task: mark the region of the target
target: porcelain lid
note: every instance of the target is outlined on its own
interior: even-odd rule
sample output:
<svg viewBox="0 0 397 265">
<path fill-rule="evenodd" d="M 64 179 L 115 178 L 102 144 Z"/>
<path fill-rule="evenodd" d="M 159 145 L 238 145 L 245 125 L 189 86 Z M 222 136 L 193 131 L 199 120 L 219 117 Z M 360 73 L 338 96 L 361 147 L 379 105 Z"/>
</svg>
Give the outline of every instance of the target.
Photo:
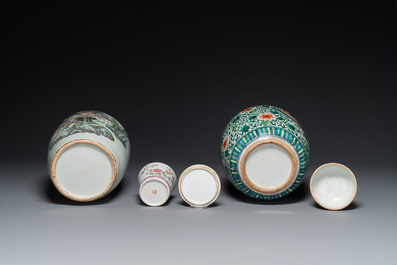
<svg viewBox="0 0 397 265">
<path fill-rule="evenodd" d="M 310 190 L 313 197 L 318 204 L 323 207 L 330 210 L 339 210 L 348 206 L 354 200 L 357 190 L 357 182 L 355 176 L 351 170 L 342 164 L 336 163 L 329 163 L 323 165 L 316 169 L 311 178 L 310 185 Z"/>
<path fill-rule="evenodd" d="M 214 202 L 217 198 L 220 192 L 221 186 L 220 180 L 216 172 L 211 168 L 205 165 L 193 165 L 187 168 L 181 175 L 178 186 L 180 194 L 185 201 L 187 203 L 194 207 L 204 207 L 208 206 Z"/>
</svg>

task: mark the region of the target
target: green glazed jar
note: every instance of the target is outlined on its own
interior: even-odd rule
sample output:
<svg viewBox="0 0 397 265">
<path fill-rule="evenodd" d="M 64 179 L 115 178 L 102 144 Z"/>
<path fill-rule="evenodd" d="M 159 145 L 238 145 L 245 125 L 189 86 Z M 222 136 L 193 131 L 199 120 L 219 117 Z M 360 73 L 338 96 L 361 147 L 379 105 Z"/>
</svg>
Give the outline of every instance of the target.
<svg viewBox="0 0 397 265">
<path fill-rule="evenodd" d="M 266 105 L 261 105 L 245 109 L 232 118 L 226 127 L 222 135 L 220 153 L 222 164 L 231 183 L 239 190 L 246 195 L 253 198 L 264 200 L 270 200 L 284 197 L 296 189 L 301 183 L 307 169 L 309 162 L 310 154 L 308 140 L 306 135 L 297 120 L 286 111 L 280 108 Z"/>
</svg>

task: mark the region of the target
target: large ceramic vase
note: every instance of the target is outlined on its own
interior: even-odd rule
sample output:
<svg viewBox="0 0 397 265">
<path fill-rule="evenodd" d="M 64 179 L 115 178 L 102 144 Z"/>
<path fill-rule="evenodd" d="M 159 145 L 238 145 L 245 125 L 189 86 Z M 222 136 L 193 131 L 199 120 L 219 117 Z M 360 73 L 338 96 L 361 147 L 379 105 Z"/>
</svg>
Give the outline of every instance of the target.
<svg viewBox="0 0 397 265">
<path fill-rule="evenodd" d="M 227 125 L 223 133 L 221 141 L 221 160 L 227 175 L 231 183 L 239 190 L 246 195 L 257 199 L 270 200 L 284 197 L 296 189 L 301 183 L 309 163 L 309 146 L 307 137 L 297 120 L 286 111 L 280 108 L 266 105 L 262 105 L 248 108 L 237 114 Z"/>
<path fill-rule="evenodd" d="M 119 184 L 125 173 L 129 161 L 130 145 L 127 133 L 118 121 L 112 117 L 100 111 L 81 111 L 69 117 L 62 122 L 53 135 L 49 144 L 48 157 L 48 168 L 51 179 L 58 191 L 68 198 L 77 201 L 92 201 L 100 198 L 108 194 Z"/>
</svg>

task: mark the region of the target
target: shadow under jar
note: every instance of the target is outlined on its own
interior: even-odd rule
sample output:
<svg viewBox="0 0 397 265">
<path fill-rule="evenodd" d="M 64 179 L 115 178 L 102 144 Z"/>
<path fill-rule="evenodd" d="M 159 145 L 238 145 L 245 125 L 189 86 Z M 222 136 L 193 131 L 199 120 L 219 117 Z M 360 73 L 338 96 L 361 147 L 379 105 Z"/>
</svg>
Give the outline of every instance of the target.
<svg viewBox="0 0 397 265">
<path fill-rule="evenodd" d="M 221 141 L 221 150 L 220 154 L 222 163 L 230 182 L 239 190 L 246 195 L 253 198 L 265 200 L 270 200 L 280 198 L 285 196 L 296 189 L 301 183 L 308 166 L 310 154 L 308 140 L 306 135 L 297 120 L 286 111 L 280 108 L 266 105 L 262 105 L 248 108 L 237 114 L 227 125 L 223 133 Z"/>
<path fill-rule="evenodd" d="M 130 150 L 130 143 L 126 132 L 119 122 L 111 116 L 99 111 L 83 111 L 75 114 L 64 120 L 54 133 L 49 144 L 48 157 L 48 169 L 52 182 L 61 194 L 70 199 L 77 201 L 86 202 L 98 199 L 108 194 L 119 184 L 125 173 L 128 165 Z"/>
</svg>

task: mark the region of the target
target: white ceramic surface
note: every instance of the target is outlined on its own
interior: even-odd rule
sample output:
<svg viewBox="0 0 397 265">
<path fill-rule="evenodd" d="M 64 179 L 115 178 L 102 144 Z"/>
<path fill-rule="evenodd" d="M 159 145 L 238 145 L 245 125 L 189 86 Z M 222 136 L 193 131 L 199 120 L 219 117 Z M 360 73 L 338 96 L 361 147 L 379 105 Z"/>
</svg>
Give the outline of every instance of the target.
<svg viewBox="0 0 397 265">
<path fill-rule="evenodd" d="M 203 165 L 194 165 L 187 168 L 181 175 L 178 186 L 181 197 L 183 198 L 185 202 L 194 207 L 207 207 L 215 201 L 219 195 L 221 187 L 221 183 L 217 174 L 213 169 L 207 166 Z"/>
<path fill-rule="evenodd" d="M 310 189 L 313 197 L 318 204 L 327 209 L 332 210 L 339 210 L 348 206 L 354 200 L 357 190 L 357 181 L 352 171 L 344 165 L 336 163 L 331 163 L 320 166 L 313 174 L 310 183 Z"/>
<path fill-rule="evenodd" d="M 273 139 L 270 137 L 264 137 L 252 142 L 242 153 L 240 161 L 240 174 L 247 183 L 252 182 L 253 186 L 259 191 L 263 191 L 269 193 L 278 193 L 283 191 L 288 188 L 291 183 L 295 181 L 298 171 L 297 171 L 299 163 L 298 158 L 295 154 L 292 147 L 278 139 Z M 245 172 L 241 172 L 241 170 L 245 170 Z"/>
<path fill-rule="evenodd" d="M 291 158 L 286 150 L 275 144 L 264 144 L 254 149 L 248 156 L 246 162 L 246 171 L 248 176 L 254 184 L 265 187 L 270 187 L 268 188 L 279 186 L 285 182 L 288 178 L 292 169 L 292 162 Z"/>
<path fill-rule="evenodd" d="M 112 117 L 100 111 L 81 111 L 65 119 L 52 136 L 49 147 L 48 154 L 48 170 L 52 181 L 61 194 L 73 200 L 85 202 L 96 200 L 110 193 L 120 182 L 124 175 L 128 165 L 129 160 L 130 146 L 127 134 L 122 126 Z"/>
<path fill-rule="evenodd" d="M 78 195 L 84 197 L 91 197 L 101 193 L 103 191 L 108 187 L 112 180 L 113 173 L 113 169 L 111 161 L 106 153 L 101 149 L 94 145 L 88 144 L 76 144 L 66 149 L 60 156 L 56 165 L 56 177 L 60 186 L 65 190 L 74 195 Z"/>
<path fill-rule="evenodd" d="M 242 152 L 239 161 L 239 172 L 244 182 L 249 184 L 256 191 L 268 194 L 277 194 L 286 190 L 296 179 L 298 174 L 299 162 L 298 157 L 292 146 L 282 140 L 272 137 L 263 137 L 257 139 L 248 145 Z"/>
<path fill-rule="evenodd" d="M 164 204 L 168 199 L 171 193 L 175 186 L 176 182 L 176 175 L 172 168 L 165 164 L 160 162 L 154 162 L 148 164 L 142 168 L 138 175 L 139 187 L 139 193 L 140 197 L 144 203 L 150 206 L 160 206 Z"/>
</svg>

